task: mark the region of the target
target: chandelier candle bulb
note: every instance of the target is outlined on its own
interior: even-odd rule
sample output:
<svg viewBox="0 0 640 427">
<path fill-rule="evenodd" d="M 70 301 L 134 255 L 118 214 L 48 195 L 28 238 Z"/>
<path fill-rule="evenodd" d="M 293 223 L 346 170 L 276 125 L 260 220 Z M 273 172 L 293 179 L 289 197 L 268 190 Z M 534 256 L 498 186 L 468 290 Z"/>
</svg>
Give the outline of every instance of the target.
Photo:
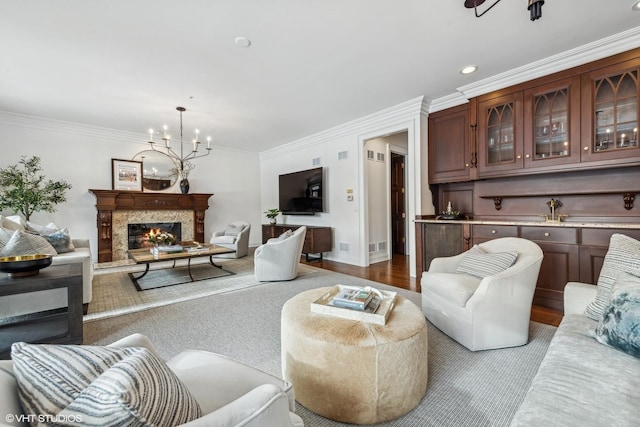
<svg viewBox="0 0 640 427">
<path fill-rule="evenodd" d="M 197 129 L 195 129 L 195 134 L 196 136 L 195 141 L 198 142 L 199 140 L 199 130 Z"/>
<path fill-rule="evenodd" d="M 207 149 L 210 150 L 210 146 L 211 138 L 209 135 L 207 138 Z"/>
<path fill-rule="evenodd" d="M 150 141 L 151 142 L 153 142 L 153 129 L 149 129 Z"/>
</svg>

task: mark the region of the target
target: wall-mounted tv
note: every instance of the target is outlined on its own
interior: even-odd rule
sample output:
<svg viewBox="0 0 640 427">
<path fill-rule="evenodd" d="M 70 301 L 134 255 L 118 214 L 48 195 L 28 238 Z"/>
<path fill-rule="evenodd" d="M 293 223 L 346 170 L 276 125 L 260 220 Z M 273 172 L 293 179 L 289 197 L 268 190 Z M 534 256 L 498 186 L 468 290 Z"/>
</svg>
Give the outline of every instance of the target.
<svg viewBox="0 0 640 427">
<path fill-rule="evenodd" d="M 323 197 L 323 168 L 320 167 L 312 169 L 285 174 L 279 176 L 279 208 L 284 215 L 312 215 L 320 212 L 324 212 Z"/>
</svg>

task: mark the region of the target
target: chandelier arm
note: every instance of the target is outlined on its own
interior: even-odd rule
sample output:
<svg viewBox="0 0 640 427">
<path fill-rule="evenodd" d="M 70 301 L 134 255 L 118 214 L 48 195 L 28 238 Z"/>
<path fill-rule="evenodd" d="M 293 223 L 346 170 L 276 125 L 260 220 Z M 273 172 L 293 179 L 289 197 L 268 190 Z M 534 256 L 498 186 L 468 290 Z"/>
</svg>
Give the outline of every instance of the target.
<svg viewBox="0 0 640 427">
<path fill-rule="evenodd" d="M 474 2 L 474 8 L 475 16 L 479 18 L 480 17 L 482 16 L 490 10 L 502 0 L 496 0 L 495 2 L 484 11 L 482 13 L 478 14 L 477 9 L 477 7 Z"/>
</svg>

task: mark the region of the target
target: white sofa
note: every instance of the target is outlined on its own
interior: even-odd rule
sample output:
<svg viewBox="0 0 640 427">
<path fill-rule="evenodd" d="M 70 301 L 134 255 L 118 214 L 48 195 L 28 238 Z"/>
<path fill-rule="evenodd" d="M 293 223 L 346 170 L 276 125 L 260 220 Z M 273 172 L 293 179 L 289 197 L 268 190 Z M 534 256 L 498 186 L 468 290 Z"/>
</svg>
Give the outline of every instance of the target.
<svg viewBox="0 0 640 427">
<path fill-rule="evenodd" d="M 44 311 L 65 307 L 67 303 L 65 289 L 51 290 L 31 293 L 24 295 L 16 295 L 0 298 L 0 313 L 2 313 L 2 317 L 12 317 L 31 313 L 37 310 Z M 55 255 L 52 260 L 52 266 L 61 266 L 66 265 L 70 267 L 71 271 L 82 271 L 83 295 L 83 310 L 85 314 L 92 299 L 92 282 L 94 273 L 93 268 L 92 256 L 88 239 L 72 239 L 75 250 Z"/>
<path fill-rule="evenodd" d="M 307 227 L 303 226 L 296 229 L 289 237 L 283 238 L 279 237 L 269 239 L 265 244 L 258 247 L 254 254 L 254 269 L 256 280 L 261 282 L 270 281 L 280 281 L 291 280 L 297 277 L 298 267 L 304 244 Z"/>
<path fill-rule="evenodd" d="M 303 420 L 295 414 L 295 401 L 292 387 L 290 383 L 259 370 L 229 358 L 213 353 L 195 350 L 186 350 L 170 359 L 167 364 L 198 402 L 205 415 L 184 425 L 196 427 L 201 426 L 290 427 L 303 427 Z M 17 385 L 13 370 L 13 361 L 0 359 L 0 426 L 25 426 L 29 424 L 16 422 L 16 416 L 24 413 L 19 401 Z M 112 347 L 144 347 L 157 355 L 157 352 L 148 338 L 140 334 L 135 334 L 111 344 Z"/>
<path fill-rule="evenodd" d="M 582 427 L 619 426 L 637 426 L 640 420 L 640 360 L 619 350 L 599 343 L 591 334 L 599 323 L 583 314 L 587 305 L 595 299 L 597 287 L 590 284 L 569 282 L 564 289 L 564 316 L 528 391 L 512 422 L 511 426 L 578 426 Z"/>
</svg>

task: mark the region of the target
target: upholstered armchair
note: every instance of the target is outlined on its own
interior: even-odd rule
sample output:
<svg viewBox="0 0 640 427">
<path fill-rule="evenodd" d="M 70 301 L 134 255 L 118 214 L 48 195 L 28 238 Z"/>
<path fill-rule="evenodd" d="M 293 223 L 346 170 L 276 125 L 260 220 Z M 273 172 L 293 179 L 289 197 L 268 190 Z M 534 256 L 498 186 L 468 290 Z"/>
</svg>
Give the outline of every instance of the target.
<svg viewBox="0 0 640 427">
<path fill-rule="evenodd" d="M 276 427 L 303 427 L 303 420 L 295 414 L 295 402 L 292 385 L 286 381 L 234 360 L 214 353 L 197 350 L 186 350 L 165 362 L 169 369 L 187 389 L 200 406 L 203 416 L 181 425 L 188 426 L 231 426 Z M 0 404 L 0 426 L 29 425 L 20 422 L 16 419 L 24 412 L 18 397 L 18 388 L 12 360 L 0 360 Z M 141 334 L 133 334 L 110 345 L 115 348 L 141 347 L 158 356 L 157 351 L 147 337 Z"/>
<path fill-rule="evenodd" d="M 428 271 L 423 272 L 421 280 L 423 312 L 429 321 L 449 336 L 472 351 L 524 345 L 528 342 L 529 323 L 533 297 L 544 253 L 537 244 L 525 239 L 509 237 L 491 240 L 475 246 L 467 252 L 454 256 L 433 259 Z M 508 258 L 515 254 L 515 260 Z"/>
<path fill-rule="evenodd" d="M 306 234 L 306 227 L 302 226 L 297 229 L 288 236 L 287 233 L 279 237 L 269 239 L 265 244 L 258 247 L 255 252 L 254 257 L 254 268 L 256 280 L 261 282 L 268 281 L 280 281 L 291 280 L 297 277 L 298 268 Z"/>
<path fill-rule="evenodd" d="M 234 253 L 216 255 L 216 257 L 235 258 L 240 258 L 245 256 L 248 254 L 248 250 L 250 230 L 250 224 L 243 221 L 237 221 L 228 225 L 224 230 L 213 232 L 213 233 L 209 243 L 235 250 Z"/>
</svg>

